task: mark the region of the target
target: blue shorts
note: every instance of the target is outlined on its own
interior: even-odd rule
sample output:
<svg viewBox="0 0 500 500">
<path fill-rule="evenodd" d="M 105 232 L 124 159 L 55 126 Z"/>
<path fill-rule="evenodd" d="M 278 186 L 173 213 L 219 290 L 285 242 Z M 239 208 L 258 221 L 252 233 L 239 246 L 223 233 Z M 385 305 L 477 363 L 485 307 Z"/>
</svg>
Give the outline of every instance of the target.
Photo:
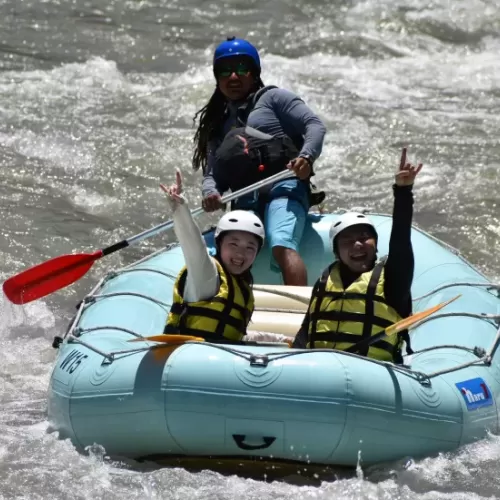
<svg viewBox="0 0 500 500">
<path fill-rule="evenodd" d="M 282 197 L 271 200 L 267 205 L 265 210 L 264 223 L 266 234 L 267 244 L 272 248 L 279 246 L 292 249 L 298 252 L 300 243 L 304 230 L 307 214 L 306 210 L 303 204 L 294 199 Z"/>
</svg>

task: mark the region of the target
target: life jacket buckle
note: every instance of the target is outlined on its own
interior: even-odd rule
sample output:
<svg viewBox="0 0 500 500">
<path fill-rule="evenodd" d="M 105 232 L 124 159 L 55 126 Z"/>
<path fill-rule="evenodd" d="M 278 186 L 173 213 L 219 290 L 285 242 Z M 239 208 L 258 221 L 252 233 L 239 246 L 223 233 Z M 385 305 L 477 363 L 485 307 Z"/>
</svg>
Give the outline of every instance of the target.
<svg viewBox="0 0 500 500">
<path fill-rule="evenodd" d="M 267 367 L 269 360 L 268 356 L 264 355 L 251 355 L 249 359 L 251 367 L 252 366 L 256 366 Z"/>
</svg>

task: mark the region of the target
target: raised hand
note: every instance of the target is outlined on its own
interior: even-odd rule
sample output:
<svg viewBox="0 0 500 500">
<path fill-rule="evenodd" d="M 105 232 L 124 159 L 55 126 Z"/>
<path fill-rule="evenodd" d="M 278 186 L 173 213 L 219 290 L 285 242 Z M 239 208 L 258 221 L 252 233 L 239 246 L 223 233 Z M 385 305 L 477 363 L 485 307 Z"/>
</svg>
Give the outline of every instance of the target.
<svg viewBox="0 0 500 500">
<path fill-rule="evenodd" d="M 167 187 L 160 183 L 160 187 L 166 194 L 172 209 L 173 210 L 186 201 L 181 195 L 182 191 L 182 178 L 180 170 L 177 167 L 176 172 L 176 182 L 169 187 Z"/>
<path fill-rule="evenodd" d="M 403 148 L 399 168 L 396 174 L 395 179 L 396 185 L 401 186 L 411 186 L 414 182 L 415 178 L 422 168 L 423 164 L 419 162 L 418 166 L 413 165 L 406 160 L 407 148 Z"/>
</svg>

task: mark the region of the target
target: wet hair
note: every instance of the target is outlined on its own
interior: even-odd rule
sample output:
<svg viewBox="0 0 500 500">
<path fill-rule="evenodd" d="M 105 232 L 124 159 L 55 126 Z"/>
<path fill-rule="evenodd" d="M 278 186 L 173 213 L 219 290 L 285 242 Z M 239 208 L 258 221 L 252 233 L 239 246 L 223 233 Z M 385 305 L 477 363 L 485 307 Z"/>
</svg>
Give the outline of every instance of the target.
<svg viewBox="0 0 500 500">
<path fill-rule="evenodd" d="M 201 167 L 205 175 L 208 158 L 208 145 L 211 140 L 218 136 L 222 135 L 222 129 L 227 107 L 227 99 L 221 91 L 217 84 L 214 92 L 206 105 L 196 112 L 193 118 L 193 124 L 199 123 L 193 139 L 195 144 L 195 148 L 192 159 L 193 170 L 197 170 Z M 251 94 L 265 86 L 260 77 L 255 75 L 255 81 Z"/>
</svg>

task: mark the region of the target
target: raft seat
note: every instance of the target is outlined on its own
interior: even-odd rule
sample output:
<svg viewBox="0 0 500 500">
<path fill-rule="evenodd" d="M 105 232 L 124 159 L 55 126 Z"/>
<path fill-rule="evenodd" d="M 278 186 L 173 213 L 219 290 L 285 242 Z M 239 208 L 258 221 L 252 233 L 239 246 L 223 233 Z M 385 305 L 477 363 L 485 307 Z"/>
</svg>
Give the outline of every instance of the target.
<svg viewBox="0 0 500 500">
<path fill-rule="evenodd" d="M 294 338 L 301 325 L 308 306 L 312 291 L 312 287 L 267 285 L 254 285 L 255 309 L 249 326 L 249 330 L 269 332 L 282 334 Z"/>
</svg>

